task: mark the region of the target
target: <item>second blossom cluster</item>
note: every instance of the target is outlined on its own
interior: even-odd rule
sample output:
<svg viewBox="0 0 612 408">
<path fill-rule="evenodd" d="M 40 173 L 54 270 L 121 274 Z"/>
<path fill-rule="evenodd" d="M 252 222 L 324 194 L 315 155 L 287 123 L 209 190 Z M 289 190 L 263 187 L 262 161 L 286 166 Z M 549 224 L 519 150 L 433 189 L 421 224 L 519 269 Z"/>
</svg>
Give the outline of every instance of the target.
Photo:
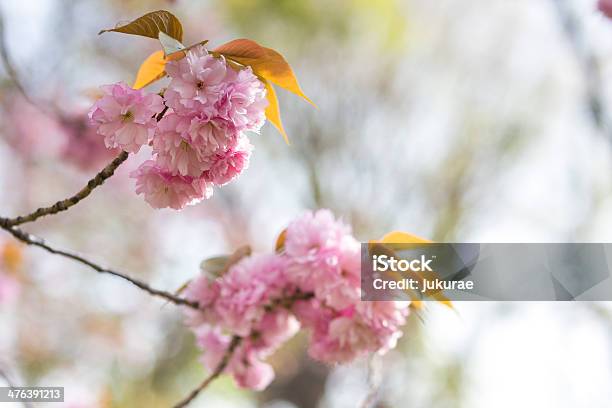
<svg viewBox="0 0 612 408">
<path fill-rule="evenodd" d="M 225 185 L 237 177 L 248 165 L 252 147 L 245 132 L 250 131 L 258 132 L 265 121 L 265 110 L 267 103 L 265 86 L 253 73 L 250 67 L 232 67 L 225 59 L 213 57 L 201 46 L 189 51 L 184 59 L 166 63 L 166 71 L 171 81 L 162 96 L 133 89 L 122 83 L 101 87 L 105 95 L 95 103 L 89 114 L 90 119 L 104 139 L 107 148 L 120 148 L 128 152 L 138 152 L 143 145 L 152 145 L 152 157 L 131 174 L 136 180 L 136 193 L 144 195 L 145 199 L 152 207 L 180 209 L 210 197 L 214 186 Z"/>
</svg>

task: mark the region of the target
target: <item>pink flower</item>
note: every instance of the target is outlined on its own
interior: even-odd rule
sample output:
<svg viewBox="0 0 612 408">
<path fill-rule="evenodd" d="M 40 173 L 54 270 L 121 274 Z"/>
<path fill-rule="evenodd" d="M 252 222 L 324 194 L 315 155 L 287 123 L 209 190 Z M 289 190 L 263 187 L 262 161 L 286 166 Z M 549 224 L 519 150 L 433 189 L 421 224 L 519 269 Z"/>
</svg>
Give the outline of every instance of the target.
<svg viewBox="0 0 612 408">
<path fill-rule="evenodd" d="M 405 324 L 406 317 L 409 313 L 409 302 L 389 301 L 364 301 L 356 303 L 356 311 L 360 320 L 372 331 L 372 336 L 375 340 L 373 348 L 381 354 L 395 347 L 397 340 L 402 336 L 401 326 Z"/>
<path fill-rule="evenodd" d="M 612 19 L 612 0 L 599 0 L 597 6 L 600 12 L 601 12 L 608 18 Z"/>
<path fill-rule="evenodd" d="M 258 390 L 267 386 L 274 377 L 273 369 L 263 361 L 276 350 L 302 327 L 311 333 L 309 352 L 313 358 L 326 363 L 343 363 L 371 353 L 383 353 L 395 346 L 408 312 L 408 302 L 365 302 L 360 300 L 360 245 L 350 233 L 350 228 L 334 218 L 328 210 L 307 213 L 292 222 L 287 228 L 283 252 L 245 257 L 230 268 L 225 274 L 213 280 L 201 276 L 188 286 L 187 298 L 198 302 L 202 310 L 188 311 L 189 323 L 196 333 L 200 347 L 204 350 L 203 362 L 210 370 L 215 368 L 228 351 L 232 336 L 238 336 L 240 340 L 229 361 L 225 371 L 233 376 L 238 386 Z"/>
<path fill-rule="evenodd" d="M 350 234 L 350 228 L 341 222 L 336 221 L 332 213 L 328 210 L 319 210 L 315 212 L 307 212 L 289 224 L 286 235 L 285 246 L 285 253 L 295 261 L 301 263 L 317 263 L 322 260 L 325 263 L 333 262 L 335 265 L 338 262 L 337 255 L 338 250 L 345 235 Z"/>
<path fill-rule="evenodd" d="M 360 297 L 360 245 L 350 234 L 350 228 L 341 222 L 336 220 L 328 210 L 320 210 L 316 212 L 308 212 L 291 223 L 287 229 L 285 244 L 285 252 L 291 260 L 288 273 L 289 279 L 295 283 L 302 291 L 315 293 L 316 297 L 323 301 L 326 306 L 341 310 L 358 301 Z"/>
<path fill-rule="evenodd" d="M 255 328 L 256 334 L 255 338 L 251 340 L 253 347 L 261 351 L 264 356 L 276 350 L 281 345 L 295 335 L 299 330 L 300 324 L 294 315 L 284 309 L 278 309 L 265 314 Z"/>
<path fill-rule="evenodd" d="M 164 94 L 167 103 L 176 113 L 190 115 L 198 112 L 210 117 L 214 116 L 214 105 L 221 96 L 226 75 L 228 68 L 225 60 L 216 58 L 209 54 L 203 46 L 198 46 L 188 52 L 186 57 L 177 61 L 173 61 L 166 64 L 166 71 L 172 80 Z"/>
<path fill-rule="evenodd" d="M 173 175 L 166 170 L 162 168 L 152 160 L 148 160 L 141 165 L 138 169 L 131 173 L 131 177 L 136 178 L 136 193 L 144 195 L 146 201 L 154 208 L 164 208 L 168 207 L 178 210 L 208 198 L 212 195 L 212 186 L 202 178 L 195 178 L 187 176 L 183 176 Z"/>
<path fill-rule="evenodd" d="M 258 351 L 251 346 L 248 341 L 243 341 L 234 351 L 224 372 L 232 375 L 239 387 L 257 390 L 261 390 L 268 386 L 274 377 L 274 372 L 271 366 L 261 361 Z M 202 327 L 196 331 L 197 341 L 198 346 L 203 350 L 202 362 L 207 369 L 212 371 L 216 369 L 226 354 L 231 341 L 231 336 L 222 334 L 219 328 L 207 325 Z"/>
<path fill-rule="evenodd" d="M 155 138 L 153 140 L 153 152 L 157 154 L 157 163 L 171 174 L 176 175 L 189 176 L 199 178 L 205 170 L 209 168 L 209 163 L 206 159 L 206 150 L 200 146 L 193 143 L 188 133 L 184 131 L 188 129 L 190 121 L 175 114 L 171 114 L 160 120 Z"/>
<path fill-rule="evenodd" d="M 402 334 L 400 327 L 405 321 L 405 317 L 408 312 L 407 305 L 399 302 L 363 302 L 357 301 L 355 305 L 330 318 L 329 314 L 322 314 L 321 320 L 315 320 L 309 352 L 314 359 L 329 363 L 338 363 L 347 362 L 366 354 L 375 352 L 382 353 L 395 346 L 397 340 Z"/>
<path fill-rule="evenodd" d="M 240 175 L 248 166 L 250 157 L 253 147 L 249 142 L 247 137 L 243 136 L 239 140 L 236 146 L 222 153 L 215 153 L 210 159 L 212 163 L 206 174 L 207 179 L 216 185 L 221 186 L 230 182 Z"/>
<path fill-rule="evenodd" d="M 214 304 L 217 300 L 219 296 L 219 285 L 217 281 L 211 281 L 207 275 L 200 275 L 188 284 L 185 290 L 185 297 L 189 300 L 198 303 L 199 309 L 195 310 L 190 308 L 186 308 L 185 312 L 187 319 L 187 325 L 194 328 L 205 323 L 218 321 L 219 318 L 214 309 Z"/>
<path fill-rule="evenodd" d="M 62 158 L 66 161 L 73 164 L 83 170 L 98 170 L 107 164 L 115 156 L 119 153 L 119 149 L 110 149 L 106 148 L 105 143 L 96 132 L 96 128 L 87 121 L 83 111 L 75 115 L 67 115 L 59 117 L 59 121 L 65 136 L 65 142 L 61 154 Z"/>
<path fill-rule="evenodd" d="M 242 347 L 230 361 L 229 368 L 238 386 L 258 391 L 266 388 L 271 383 L 275 376 L 273 369 L 269 364 L 265 363 L 258 359 L 255 353 L 249 351 L 247 347 Z"/>
<path fill-rule="evenodd" d="M 229 69 L 225 84 L 224 91 L 215 106 L 217 110 L 216 115 L 230 121 L 236 128 L 258 132 L 265 121 L 265 109 L 268 103 L 266 96 L 266 90 L 264 85 L 253 73 L 250 66 L 240 70 Z"/>
<path fill-rule="evenodd" d="M 196 330 L 196 343 L 204 352 L 202 358 L 202 362 L 207 369 L 212 371 L 219 365 L 230 344 L 231 338 L 230 336 L 222 334 L 220 328 L 209 325 L 204 325 L 197 329 Z"/>
<path fill-rule="evenodd" d="M 216 118 L 208 120 L 195 115 L 190 120 L 188 128 L 186 131 L 190 136 L 194 144 L 200 147 L 205 156 L 209 156 L 215 153 L 227 151 L 236 147 L 239 140 L 240 133 L 230 124 L 220 119 Z"/>
<path fill-rule="evenodd" d="M 253 326 L 257 325 L 265 313 L 265 306 L 269 304 L 271 300 L 282 295 L 286 286 L 285 275 L 286 260 L 275 254 L 271 255 L 258 255 L 243 259 L 232 267 L 219 281 L 219 298 L 215 305 L 216 313 L 221 317 L 224 327 L 237 335 L 244 336 L 249 334 Z"/>
<path fill-rule="evenodd" d="M 141 90 L 134 90 L 122 82 L 101 87 L 105 95 L 95 103 L 89 113 L 89 118 L 97 127 L 97 133 L 105 137 L 105 143 L 108 148 L 118 147 L 129 152 L 137 152 L 142 145 L 148 144 L 154 134 L 156 123 L 155 116 L 163 110 L 162 98 L 158 95 L 152 94 L 146 94 Z"/>
</svg>

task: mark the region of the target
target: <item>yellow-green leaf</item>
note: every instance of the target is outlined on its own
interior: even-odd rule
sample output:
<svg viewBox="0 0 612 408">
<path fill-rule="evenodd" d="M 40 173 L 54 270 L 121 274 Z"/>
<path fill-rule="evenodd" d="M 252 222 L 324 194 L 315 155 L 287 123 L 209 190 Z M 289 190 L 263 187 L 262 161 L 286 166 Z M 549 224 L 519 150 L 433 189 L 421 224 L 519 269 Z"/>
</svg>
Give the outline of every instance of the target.
<svg viewBox="0 0 612 408">
<path fill-rule="evenodd" d="M 165 67 L 166 61 L 163 51 L 157 51 L 153 53 L 143 62 L 138 71 L 135 82 L 133 86 L 134 89 L 140 89 L 164 77 L 165 75 Z"/>
<path fill-rule="evenodd" d="M 266 96 L 269 102 L 266 108 L 265 113 L 266 117 L 277 129 L 281 134 L 287 144 L 290 144 L 288 137 L 284 129 L 280 115 L 279 105 L 275 90 L 270 82 L 264 79 L 264 83 L 267 91 Z"/>
<path fill-rule="evenodd" d="M 243 65 L 250 66 L 257 75 L 303 98 L 314 106 L 316 106 L 303 92 L 291 67 L 281 54 L 274 50 L 260 45 L 254 41 L 246 39 L 236 39 L 220 46 L 212 52 L 220 54 L 231 60 L 235 61 Z"/>
<path fill-rule="evenodd" d="M 183 36 L 183 28 L 178 18 L 168 11 L 162 10 L 152 12 L 148 13 L 134 20 L 127 24 L 110 29 L 102 30 L 97 34 L 108 32 L 118 32 L 127 34 L 143 36 L 158 39 L 158 34 L 161 31 L 180 42 Z"/>
</svg>

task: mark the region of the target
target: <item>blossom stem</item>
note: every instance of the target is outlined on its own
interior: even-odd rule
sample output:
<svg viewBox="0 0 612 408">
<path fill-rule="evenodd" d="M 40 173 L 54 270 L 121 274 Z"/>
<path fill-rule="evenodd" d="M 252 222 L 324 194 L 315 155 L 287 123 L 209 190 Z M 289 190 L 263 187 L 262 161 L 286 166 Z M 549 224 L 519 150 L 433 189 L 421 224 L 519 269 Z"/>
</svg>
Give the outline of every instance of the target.
<svg viewBox="0 0 612 408">
<path fill-rule="evenodd" d="M 14 226 L 0 226 L 20 241 L 26 244 L 39 247 L 53 254 L 59 255 L 85 265 L 99 273 L 103 274 L 107 274 L 118 277 L 129 282 L 137 287 L 153 296 L 160 297 L 177 305 L 198 309 L 199 307 L 198 303 L 176 296 L 169 292 L 153 288 L 146 283 L 137 279 L 128 276 L 122 273 L 106 268 L 87 259 L 75 252 L 58 249 L 45 242 L 45 240 L 37 236 L 28 233 Z"/>
<path fill-rule="evenodd" d="M 197 388 L 190 392 L 190 394 L 172 408 L 182 408 L 187 406 L 191 401 L 197 397 L 199 393 L 208 387 L 216 378 L 220 376 L 227 366 L 234 352 L 240 343 L 242 338 L 238 336 L 233 336 L 229 346 L 222 359 L 214 370 Z"/>
<path fill-rule="evenodd" d="M 168 110 L 169 109 L 168 106 L 164 106 L 164 108 L 156 117 L 156 121 L 160 121 Z"/>
<path fill-rule="evenodd" d="M 94 189 L 100 186 L 109 178 L 113 175 L 115 171 L 128 157 L 128 152 L 121 152 L 117 157 L 87 183 L 88 184 L 71 197 L 59 201 L 48 207 L 42 207 L 27 215 L 13 218 L 0 218 L 0 226 L 4 228 L 15 226 L 34 221 L 45 216 L 59 213 L 67 210 L 81 201 L 91 194 Z"/>
</svg>

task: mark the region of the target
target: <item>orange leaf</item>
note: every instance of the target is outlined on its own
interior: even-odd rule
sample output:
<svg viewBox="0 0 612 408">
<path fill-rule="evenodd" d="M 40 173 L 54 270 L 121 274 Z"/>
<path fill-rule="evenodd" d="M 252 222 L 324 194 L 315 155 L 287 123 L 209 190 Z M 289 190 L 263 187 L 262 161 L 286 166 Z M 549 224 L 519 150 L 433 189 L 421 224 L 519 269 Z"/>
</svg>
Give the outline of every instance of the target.
<svg viewBox="0 0 612 408">
<path fill-rule="evenodd" d="M 284 129 L 280 115 L 279 105 L 277 97 L 274 89 L 272 85 L 268 80 L 263 80 L 267 91 L 266 95 L 269 103 L 265 111 L 265 114 L 268 120 L 276 127 L 283 137 L 286 143 L 290 145 L 288 137 Z"/>
<path fill-rule="evenodd" d="M 148 56 L 139 68 L 133 87 L 135 89 L 140 89 L 160 79 L 165 76 L 165 67 L 166 61 L 163 51 L 157 51 Z"/>
<path fill-rule="evenodd" d="M 277 252 L 281 252 L 284 248 L 286 238 L 287 230 L 288 229 L 284 229 L 279 235 L 277 238 L 275 246 L 275 251 Z"/>
<path fill-rule="evenodd" d="M 250 66 L 257 75 L 303 98 L 314 106 L 316 106 L 303 92 L 291 67 L 281 54 L 274 50 L 260 45 L 254 41 L 246 39 L 236 39 L 220 46 L 213 51 L 245 66 Z"/>
</svg>

